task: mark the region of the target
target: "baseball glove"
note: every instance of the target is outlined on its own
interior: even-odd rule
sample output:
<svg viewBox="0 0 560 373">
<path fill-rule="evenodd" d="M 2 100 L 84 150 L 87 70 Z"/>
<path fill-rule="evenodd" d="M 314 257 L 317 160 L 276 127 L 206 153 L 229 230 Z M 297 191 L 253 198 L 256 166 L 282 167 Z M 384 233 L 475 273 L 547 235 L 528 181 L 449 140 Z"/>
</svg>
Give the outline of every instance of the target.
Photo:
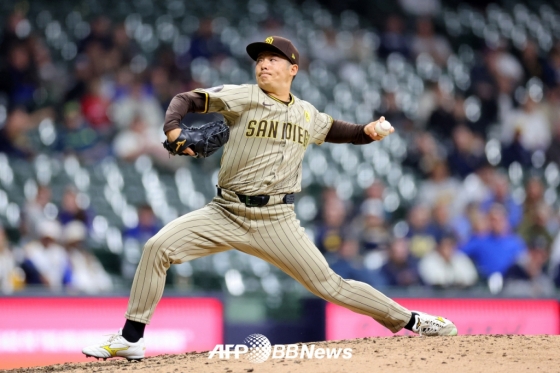
<svg viewBox="0 0 560 373">
<path fill-rule="evenodd" d="M 189 148 L 195 152 L 195 158 L 205 158 L 213 154 L 229 140 L 229 128 L 224 121 L 215 121 L 203 125 L 199 127 L 183 127 L 179 136 L 174 141 L 170 142 L 166 139 L 162 146 L 172 155 L 189 155 L 182 152 Z"/>
</svg>

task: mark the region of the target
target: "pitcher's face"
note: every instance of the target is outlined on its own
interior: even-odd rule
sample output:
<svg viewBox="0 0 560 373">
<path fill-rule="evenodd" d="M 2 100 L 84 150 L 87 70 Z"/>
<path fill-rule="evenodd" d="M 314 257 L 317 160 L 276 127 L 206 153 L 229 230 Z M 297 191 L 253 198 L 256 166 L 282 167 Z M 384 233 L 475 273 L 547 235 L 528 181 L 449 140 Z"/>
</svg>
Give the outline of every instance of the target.
<svg viewBox="0 0 560 373">
<path fill-rule="evenodd" d="M 258 57 L 256 62 L 255 73 L 258 86 L 266 91 L 274 91 L 276 87 L 283 86 L 287 84 L 290 85 L 298 70 L 297 65 L 292 65 L 285 57 L 273 52 L 263 52 Z"/>
</svg>

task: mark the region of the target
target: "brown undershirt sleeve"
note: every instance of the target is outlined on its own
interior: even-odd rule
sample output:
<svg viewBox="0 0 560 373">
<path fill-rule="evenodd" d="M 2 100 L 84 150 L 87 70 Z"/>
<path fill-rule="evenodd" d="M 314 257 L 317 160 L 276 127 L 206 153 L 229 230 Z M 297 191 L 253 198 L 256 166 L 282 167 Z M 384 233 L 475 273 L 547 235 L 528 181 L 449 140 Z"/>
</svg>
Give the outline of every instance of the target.
<svg viewBox="0 0 560 373">
<path fill-rule="evenodd" d="M 192 92 L 184 92 L 175 96 L 170 103 L 165 115 L 165 120 L 163 129 L 166 134 L 169 131 L 180 127 L 180 122 L 187 113 L 204 112 L 207 106 L 207 97 L 204 93 Z"/>
<path fill-rule="evenodd" d="M 357 145 L 368 144 L 374 141 L 369 136 L 365 134 L 363 125 L 359 125 L 339 120 L 334 120 L 330 129 L 325 139 L 325 142 L 336 143 L 351 143 Z"/>
</svg>

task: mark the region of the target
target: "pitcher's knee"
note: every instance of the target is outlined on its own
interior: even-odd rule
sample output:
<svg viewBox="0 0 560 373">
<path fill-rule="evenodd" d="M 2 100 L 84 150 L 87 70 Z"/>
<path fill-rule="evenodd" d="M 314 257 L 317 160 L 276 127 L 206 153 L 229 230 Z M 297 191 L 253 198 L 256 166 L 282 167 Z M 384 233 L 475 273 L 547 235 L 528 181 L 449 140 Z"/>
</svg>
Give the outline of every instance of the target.
<svg viewBox="0 0 560 373">
<path fill-rule="evenodd" d="M 311 284 L 312 288 L 310 290 L 322 298 L 326 300 L 331 301 L 338 299 L 343 286 L 345 281 L 343 278 L 331 270 L 326 273 L 324 273 Z"/>
<path fill-rule="evenodd" d="M 156 248 L 159 246 L 158 239 L 157 235 L 154 236 L 152 236 L 148 241 L 147 240 L 144 246 L 144 251 L 154 249 L 152 248 Z"/>
<path fill-rule="evenodd" d="M 163 244 L 163 240 L 156 235 L 149 239 L 144 246 L 142 256 L 142 261 L 147 260 L 154 262 L 154 264 L 160 264 L 167 268 L 169 267 L 170 261 L 166 246 Z"/>
</svg>

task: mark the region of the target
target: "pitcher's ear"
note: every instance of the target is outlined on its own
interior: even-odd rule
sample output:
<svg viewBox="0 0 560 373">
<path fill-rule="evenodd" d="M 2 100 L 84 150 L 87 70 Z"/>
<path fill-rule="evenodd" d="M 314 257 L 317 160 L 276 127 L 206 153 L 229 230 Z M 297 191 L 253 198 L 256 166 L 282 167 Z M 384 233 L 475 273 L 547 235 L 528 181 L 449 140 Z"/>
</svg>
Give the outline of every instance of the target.
<svg viewBox="0 0 560 373">
<path fill-rule="evenodd" d="M 299 70 L 299 66 L 296 64 L 292 64 L 290 68 L 290 71 L 293 76 L 297 75 L 297 73 Z"/>
</svg>

